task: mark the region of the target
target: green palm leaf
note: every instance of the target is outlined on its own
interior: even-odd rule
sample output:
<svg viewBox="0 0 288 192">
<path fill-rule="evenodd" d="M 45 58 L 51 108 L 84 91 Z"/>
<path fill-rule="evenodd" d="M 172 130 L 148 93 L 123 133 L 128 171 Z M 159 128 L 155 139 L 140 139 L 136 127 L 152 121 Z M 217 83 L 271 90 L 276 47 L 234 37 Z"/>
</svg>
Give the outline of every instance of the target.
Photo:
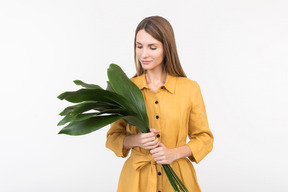
<svg viewBox="0 0 288 192">
<path fill-rule="evenodd" d="M 58 115 L 63 116 L 64 116 L 71 112 L 76 106 L 70 106 L 66 108 Z"/>
<path fill-rule="evenodd" d="M 117 93 L 129 100 L 134 107 L 135 105 L 136 111 L 134 111 L 138 114 L 138 118 L 139 118 L 145 123 L 146 131 L 144 132 L 149 132 L 149 122 L 146 110 L 146 108 L 143 96 L 141 92 L 137 86 L 130 80 L 119 66 L 115 64 L 111 64 L 109 68 L 108 69 L 108 76 L 110 84 L 113 89 Z"/>
<path fill-rule="evenodd" d="M 78 103 L 88 101 L 93 101 L 110 103 L 114 105 L 118 105 L 128 109 L 132 108 L 133 109 L 136 107 L 132 106 L 128 100 L 122 96 L 116 93 L 101 89 L 80 89 L 80 90 L 72 92 L 65 92 L 59 95 L 58 98 L 61 100 L 66 100 L 73 103 Z"/>
<path fill-rule="evenodd" d="M 99 129 L 118 120 L 122 118 L 122 116 L 115 115 L 111 115 L 109 116 L 103 116 L 93 117 L 82 121 L 78 121 L 72 122 L 61 130 L 59 133 L 60 134 L 77 135 L 81 135 L 90 133 Z"/>
<path fill-rule="evenodd" d="M 74 83 L 77 85 L 79 85 L 85 88 L 90 89 L 103 89 L 99 86 L 94 84 L 89 84 L 82 82 L 84 81 L 79 80 L 75 80 Z"/>
<path fill-rule="evenodd" d="M 115 91 L 112 87 L 109 81 L 107 81 L 107 86 L 106 90 L 108 91 L 115 92 Z"/>
<path fill-rule="evenodd" d="M 68 114 L 57 124 L 60 125 L 64 125 L 69 122 L 81 121 L 84 120 L 89 119 L 89 118 L 98 116 L 100 112 L 96 112 L 98 113 L 88 113 L 80 114 L 75 116 L 70 114 Z"/>
<path fill-rule="evenodd" d="M 69 122 L 73 120 L 73 119 L 76 117 L 68 113 L 57 125 L 59 126 L 64 125 Z"/>
<path fill-rule="evenodd" d="M 72 106 L 70 106 L 64 109 L 60 114 L 62 116 L 64 116 L 70 113 L 70 115 L 74 115 L 74 116 L 90 110 L 94 110 L 101 111 L 109 109 L 115 109 L 121 107 L 118 105 L 114 104 L 114 105 L 110 103 L 104 102 L 90 101 L 86 101 L 88 102 L 83 102 L 79 104 Z"/>
<path fill-rule="evenodd" d="M 146 127 L 147 122 L 145 122 L 141 119 L 136 116 L 138 115 L 133 115 L 135 116 L 126 116 L 122 118 L 127 122 L 127 123 L 135 126 L 139 128 L 138 129 L 143 133 L 147 133 L 148 132 L 147 129 L 147 125 Z"/>
</svg>

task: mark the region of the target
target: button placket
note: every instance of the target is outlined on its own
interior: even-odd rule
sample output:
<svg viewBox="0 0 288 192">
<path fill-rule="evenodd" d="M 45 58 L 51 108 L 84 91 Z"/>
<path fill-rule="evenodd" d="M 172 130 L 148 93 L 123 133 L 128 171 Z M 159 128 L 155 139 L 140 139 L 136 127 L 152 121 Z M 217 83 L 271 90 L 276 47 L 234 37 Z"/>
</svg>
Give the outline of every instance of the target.
<svg viewBox="0 0 288 192">
<path fill-rule="evenodd" d="M 157 126 L 157 128 L 160 132 L 160 134 L 157 134 L 156 137 L 161 141 L 160 137 L 161 131 L 161 120 L 162 122 L 161 118 L 160 109 L 161 102 L 160 98 L 161 99 L 163 95 L 163 90 L 158 91 L 155 95 L 154 105 L 155 113 L 155 122 Z"/>
<path fill-rule="evenodd" d="M 156 95 L 157 100 L 156 98 L 154 106 L 155 108 L 155 118 L 157 126 L 159 131 L 161 132 L 162 131 L 158 128 L 161 128 L 160 123 L 161 121 L 160 110 L 159 100 Z M 157 139 L 158 138 L 160 137 L 156 135 Z"/>
<path fill-rule="evenodd" d="M 163 177 L 162 175 L 164 170 L 163 169 L 161 165 L 159 164 L 156 165 L 157 171 L 157 192 L 160 192 L 158 191 L 162 192 L 163 190 Z"/>
<path fill-rule="evenodd" d="M 155 116 L 157 120 L 158 118 L 159 120 L 159 107 L 158 102 L 159 104 L 158 99 L 156 99 L 155 104 L 156 104 L 155 108 L 156 110 L 155 111 L 157 115 Z"/>
</svg>

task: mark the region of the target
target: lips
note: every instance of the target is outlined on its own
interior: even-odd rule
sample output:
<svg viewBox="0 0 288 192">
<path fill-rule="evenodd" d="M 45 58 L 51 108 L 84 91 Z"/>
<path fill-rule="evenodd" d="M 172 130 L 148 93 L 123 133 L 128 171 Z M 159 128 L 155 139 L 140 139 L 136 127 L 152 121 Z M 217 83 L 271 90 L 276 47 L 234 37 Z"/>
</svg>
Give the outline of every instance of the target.
<svg viewBox="0 0 288 192">
<path fill-rule="evenodd" d="M 145 61 L 147 60 L 142 61 L 144 60 L 140 61 L 143 63 L 141 64 L 148 64 L 152 62 L 150 61 Z"/>
</svg>

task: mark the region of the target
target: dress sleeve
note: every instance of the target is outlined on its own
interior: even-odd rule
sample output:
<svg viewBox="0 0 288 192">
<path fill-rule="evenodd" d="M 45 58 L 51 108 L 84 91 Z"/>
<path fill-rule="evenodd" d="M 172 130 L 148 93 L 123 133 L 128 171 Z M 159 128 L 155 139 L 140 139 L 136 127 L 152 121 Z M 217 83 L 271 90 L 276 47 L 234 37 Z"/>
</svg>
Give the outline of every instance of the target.
<svg viewBox="0 0 288 192">
<path fill-rule="evenodd" d="M 130 149 L 125 150 L 124 148 L 123 150 L 123 142 L 126 135 L 126 129 L 127 123 L 122 119 L 119 120 L 111 124 L 111 126 L 108 132 L 107 131 L 106 143 L 106 147 L 113 151 L 118 157 L 127 157 L 129 153 Z"/>
<path fill-rule="evenodd" d="M 193 84 L 191 92 L 191 97 L 192 107 L 189 116 L 189 122 L 188 135 L 190 140 L 187 144 L 190 148 L 192 152 L 193 156 L 190 156 L 189 159 L 194 162 L 199 163 L 208 153 L 212 151 L 214 138 L 211 131 L 210 131 L 207 118 L 206 111 L 204 103 L 199 85 L 195 82 L 193 82 Z"/>
</svg>

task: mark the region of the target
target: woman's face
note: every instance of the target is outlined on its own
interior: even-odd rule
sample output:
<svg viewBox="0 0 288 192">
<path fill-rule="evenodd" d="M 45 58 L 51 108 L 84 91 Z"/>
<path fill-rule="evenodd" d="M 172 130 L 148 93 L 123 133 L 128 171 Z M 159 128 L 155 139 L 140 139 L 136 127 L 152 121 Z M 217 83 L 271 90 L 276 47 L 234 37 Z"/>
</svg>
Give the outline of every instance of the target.
<svg viewBox="0 0 288 192">
<path fill-rule="evenodd" d="M 162 68 L 162 64 L 164 56 L 163 51 L 163 47 L 162 43 L 154 38 L 143 29 L 139 30 L 136 36 L 136 55 L 141 64 L 142 68 L 145 70 L 153 70 L 158 68 Z"/>
</svg>

